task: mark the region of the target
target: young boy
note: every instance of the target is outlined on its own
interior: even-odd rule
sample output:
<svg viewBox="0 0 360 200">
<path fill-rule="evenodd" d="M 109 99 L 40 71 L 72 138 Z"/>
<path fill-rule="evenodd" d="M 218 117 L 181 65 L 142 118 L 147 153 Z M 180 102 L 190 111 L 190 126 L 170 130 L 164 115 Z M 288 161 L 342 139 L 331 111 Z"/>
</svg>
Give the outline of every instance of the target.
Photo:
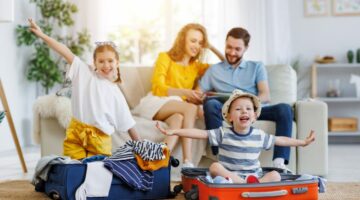
<svg viewBox="0 0 360 200">
<path fill-rule="evenodd" d="M 286 146 L 306 146 L 315 140 L 314 130 L 310 132 L 308 137 L 304 140 L 294 139 L 286 137 L 279 137 L 265 133 L 264 131 L 252 127 L 251 125 L 255 122 L 261 111 L 261 104 L 259 99 L 254 95 L 237 90 L 234 90 L 231 96 L 225 103 L 222 109 L 222 114 L 224 119 L 232 127 L 221 127 L 217 129 L 210 130 L 188 129 L 164 130 L 157 124 L 158 129 L 165 135 L 176 135 L 186 137 L 202 139 L 208 138 L 210 145 L 219 147 L 219 161 L 212 164 L 209 169 L 211 177 L 220 176 L 230 178 L 234 183 L 255 182 L 269 182 L 281 180 L 280 174 L 276 170 L 263 175 L 258 158 L 262 149 L 269 150 L 273 145 Z"/>
</svg>

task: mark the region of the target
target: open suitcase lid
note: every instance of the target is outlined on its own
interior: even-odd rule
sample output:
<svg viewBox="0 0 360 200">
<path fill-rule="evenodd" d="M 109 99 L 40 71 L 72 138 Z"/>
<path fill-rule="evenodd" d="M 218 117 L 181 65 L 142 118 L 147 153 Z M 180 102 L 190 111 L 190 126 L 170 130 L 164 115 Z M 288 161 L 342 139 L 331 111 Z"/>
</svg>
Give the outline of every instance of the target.
<svg viewBox="0 0 360 200">
<path fill-rule="evenodd" d="M 318 182 L 318 178 L 316 176 L 306 175 L 295 175 L 288 171 L 285 171 L 282 169 L 271 167 L 263 167 L 262 169 L 264 173 L 266 173 L 274 170 L 279 172 L 281 176 L 281 181 L 277 183 L 276 184 L 276 185 L 289 184 L 290 182 L 294 182 L 294 184 L 298 184 L 299 182 L 303 183 L 312 182 Z M 225 184 L 217 183 L 212 183 L 208 182 L 205 178 L 208 174 L 208 168 L 182 168 L 181 172 L 184 176 L 192 178 L 197 178 L 201 181 L 207 184 L 214 185 L 231 185 L 233 186 L 235 184 L 223 183 Z M 267 184 L 274 184 L 274 182 L 270 182 L 272 183 L 260 183 L 256 185 L 261 185 L 263 186 Z M 240 185 L 249 185 L 246 183 L 242 184 Z M 250 185 L 254 186 L 254 183 Z"/>
</svg>

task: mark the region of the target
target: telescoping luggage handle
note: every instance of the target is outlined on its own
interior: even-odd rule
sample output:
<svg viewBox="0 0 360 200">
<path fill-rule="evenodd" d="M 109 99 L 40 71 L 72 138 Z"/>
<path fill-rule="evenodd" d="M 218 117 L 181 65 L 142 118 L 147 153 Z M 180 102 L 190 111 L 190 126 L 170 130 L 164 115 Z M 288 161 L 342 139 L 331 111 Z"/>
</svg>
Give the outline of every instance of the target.
<svg viewBox="0 0 360 200">
<path fill-rule="evenodd" d="M 287 190 L 276 190 L 278 191 L 264 192 L 243 192 L 241 195 L 242 197 L 247 198 L 252 198 L 269 197 L 275 197 L 284 196 L 288 194 Z"/>
</svg>

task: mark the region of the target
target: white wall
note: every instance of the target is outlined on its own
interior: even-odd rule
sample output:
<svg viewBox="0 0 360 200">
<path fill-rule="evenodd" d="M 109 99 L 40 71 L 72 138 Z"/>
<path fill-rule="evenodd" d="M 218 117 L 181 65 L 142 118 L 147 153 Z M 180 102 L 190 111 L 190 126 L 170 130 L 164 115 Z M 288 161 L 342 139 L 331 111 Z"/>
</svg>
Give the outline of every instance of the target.
<svg viewBox="0 0 360 200">
<path fill-rule="evenodd" d="M 316 56 L 321 56 L 330 55 L 335 57 L 338 62 L 346 62 L 346 52 L 350 49 L 355 50 L 360 47 L 360 30 L 359 26 L 360 22 L 360 16 L 344 16 L 340 17 L 331 15 L 331 0 L 326 1 L 330 7 L 328 16 L 314 17 L 304 17 L 303 0 L 298 0 L 294 1 L 291 1 L 290 7 L 291 33 L 293 53 L 294 57 L 299 57 L 301 62 L 301 72 L 298 78 L 305 77 L 303 81 L 300 82 L 298 96 L 301 98 L 309 95 L 310 78 L 309 69 Z"/>
<path fill-rule="evenodd" d="M 9 105 L 17 133 L 21 144 L 26 145 L 31 144 L 32 105 L 34 101 L 36 93 L 36 88 L 34 83 L 26 80 L 26 65 L 28 58 L 31 53 L 29 48 L 18 48 L 16 44 L 15 27 L 16 29 L 17 24 L 24 23 L 28 17 L 35 17 L 34 14 L 35 8 L 29 4 L 29 0 L 14 0 L 15 4 L 15 18 L 14 22 L 4 23 L 0 23 L 0 58 L 1 62 L 0 67 L 0 77 L 2 81 Z M 16 149 L 12 139 L 10 130 L 6 120 L 0 124 L 0 151 L 7 151 L 5 150 Z M 0 110 L 3 110 L 2 104 L 0 102 Z"/>
<path fill-rule="evenodd" d="M 309 86 L 310 86 L 308 70 L 316 55 L 331 55 L 341 62 L 346 62 L 346 50 L 360 48 L 360 27 L 359 29 L 360 16 L 335 17 L 331 15 L 330 10 L 328 16 L 322 17 L 304 17 L 303 0 L 291 0 L 290 9 L 290 16 L 292 47 L 292 55 L 300 58 L 301 64 L 301 70 L 298 78 L 304 77 L 300 83 L 299 87 L 299 99 L 309 95 Z M 31 54 L 30 48 L 24 47 L 20 48 L 16 46 L 15 29 L 16 25 L 21 23 L 24 24 L 27 18 L 31 17 L 35 18 L 35 9 L 34 5 L 29 3 L 29 0 L 14 0 L 15 4 L 15 21 L 11 23 L 0 23 L 0 58 L 1 62 L 0 67 L 0 76 L 4 85 L 6 93 L 20 141 L 23 146 L 31 143 L 32 106 L 36 97 L 37 92 L 35 84 L 26 80 L 26 66 L 28 59 Z M 0 151 L 14 149 L 14 145 L 11 136 L 9 128 L 5 120 L 0 126 Z M 225 18 L 230 16 L 230 14 L 225 15 L 223 13 L 219 16 Z M 328 0 L 329 5 L 332 2 Z"/>
</svg>

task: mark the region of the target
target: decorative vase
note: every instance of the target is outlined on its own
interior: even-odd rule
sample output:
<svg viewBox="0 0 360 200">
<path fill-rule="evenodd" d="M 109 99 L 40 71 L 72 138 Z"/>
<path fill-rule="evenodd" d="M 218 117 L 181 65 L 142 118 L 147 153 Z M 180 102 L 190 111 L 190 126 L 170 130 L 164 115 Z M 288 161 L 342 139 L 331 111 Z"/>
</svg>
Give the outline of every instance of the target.
<svg viewBox="0 0 360 200">
<path fill-rule="evenodd" d="M 354 52 L 352 50 L 348 50 L 347 53 L 348 64 L 349 63 L 353 63 L 354 57 Z"/>
<path fill-rule="evenodd" d="M 358 50 L 357 48 L 356 55 L 356 59 L 357 63 L 360 63 L 360 47 Z"/>
</svg>

